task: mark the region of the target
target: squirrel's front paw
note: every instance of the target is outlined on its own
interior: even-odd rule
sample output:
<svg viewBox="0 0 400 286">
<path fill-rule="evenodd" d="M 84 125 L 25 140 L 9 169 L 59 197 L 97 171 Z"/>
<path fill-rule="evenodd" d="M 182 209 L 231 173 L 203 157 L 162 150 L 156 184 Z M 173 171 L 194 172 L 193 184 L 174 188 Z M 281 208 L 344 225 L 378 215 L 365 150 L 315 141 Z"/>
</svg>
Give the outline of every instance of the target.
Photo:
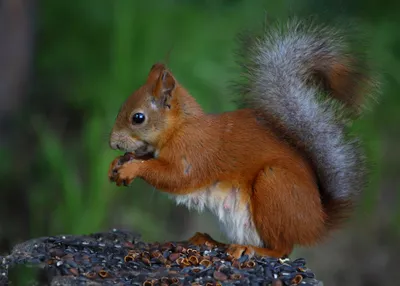
<svg viewBox="0 0 400 286">
<path fill-rule="evenodd" d="M 115 182 L 117 186 L 123 185 L 128 186 L 133 180 L 136 176 L 135 168 L 131 165 L 137 165 L 133 161 L 135 158 L 132 153 L 125 153 L 125 154 L 114 159 L 110 166 L 108 174 L 110 181 Z"/>
</svg>

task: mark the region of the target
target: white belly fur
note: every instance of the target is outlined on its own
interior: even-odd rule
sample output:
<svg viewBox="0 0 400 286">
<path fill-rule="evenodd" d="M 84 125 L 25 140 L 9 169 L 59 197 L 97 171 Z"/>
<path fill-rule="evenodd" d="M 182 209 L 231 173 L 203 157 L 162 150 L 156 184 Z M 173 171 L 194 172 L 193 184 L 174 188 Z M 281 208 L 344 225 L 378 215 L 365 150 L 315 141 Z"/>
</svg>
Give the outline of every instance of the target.
<svg viewBox="0 0 400 286">
<path fill-rule="evenodd" d="M 193 193 L 185 195 L 170 196 L 179 204 L 185 205 L 190 209 L 195 209 L 200 212 L 207 208 L 218 217 L 220 223 L 231 243 L 258 246 L 264 246 L 258 234 L 251 217 L 248 204 L 240 203 L 240 192 L 236 189 L 230 191 L 218 189 L 218 183 L 217 185 L 206 189 L 199 190 Z"/>
</svg>

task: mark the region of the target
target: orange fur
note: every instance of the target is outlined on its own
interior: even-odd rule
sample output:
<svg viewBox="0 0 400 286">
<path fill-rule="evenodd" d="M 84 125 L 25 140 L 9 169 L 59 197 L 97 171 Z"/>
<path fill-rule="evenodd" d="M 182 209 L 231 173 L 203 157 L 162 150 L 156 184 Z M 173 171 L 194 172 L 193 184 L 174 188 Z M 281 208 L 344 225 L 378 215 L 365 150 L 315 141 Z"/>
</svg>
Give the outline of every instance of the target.
<svg viewBox="0 0 400 286">
<path fill-rule="evenodd" d="M 315 173 L 309 161 L 297 150 L 280 138 L 274 130 L 274 125 L 269 130 L 253 109 L 243 109 L 216 115 L 206 114 L 196 102 L 164 66 L 158 64 L 153 67 L 145 84 L 128 98 L 117 118 L 110 141 L 123 138 L 155 146 L 157 151 L 154 159 L 146 160 L 134 160 L 118 165 L 118 157 L 110 166 L 109 177 L 119 185 L 128 184 L 135 178 L 141 178 L 161 191 L 176 195 L 190 194 L 203 189 L 213 190 L 213 185 L 218 184 L 222 201 L 236 188 L 240 190 L 240 208 L 249 207 L 252 221 L 265 247 L 231 245 L 229 252 L 236 257 L 250 253 L 280 257 L 290 254 L 296 244 L 303 245 L 311 245 L 317 242 L 325 235 L 329 218 L 323 207 Z M 133 126 L 131 120 L 132 113 L 139 110 L 146 113 L 148 120 L 144 126 Z M 195 243 L 218 243 L 207 236 L 199 235 L 191 240 Z M 127 147 L 125 151 L 135 151 Z"/>
<path fill-rule="evenodd" d="M 362 105 L 365 104 L 366 94 L 368 93 L 368 89 L 373 85 L 372 79 L 362 72 L 359 67 L 355 68 L 360 63 L 356 62 L 356 59 L 344 58 L 337 62 L 333 62 L 329 68 L 324 67 L 316 68 L 316 72 L 323 76 L 322 82 L 325 84 L 324 88 L 329 91 L 331 96 L 345 104 L 351 110 L 358 115 L 361 111 Z"/>
</svg>

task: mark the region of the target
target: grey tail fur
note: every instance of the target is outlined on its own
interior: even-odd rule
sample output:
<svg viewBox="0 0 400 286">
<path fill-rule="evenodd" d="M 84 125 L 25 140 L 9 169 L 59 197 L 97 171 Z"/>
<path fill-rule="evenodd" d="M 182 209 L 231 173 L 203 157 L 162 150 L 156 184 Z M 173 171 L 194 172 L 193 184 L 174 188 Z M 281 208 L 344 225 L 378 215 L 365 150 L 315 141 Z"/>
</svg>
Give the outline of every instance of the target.
<svg viewBox="0 0 400 286">
<path fill-rule="evenodd" d="M 355 197 L 366 185 L 366 169 L 365 158 L 358 140 L 349 136 L 346 125 L 361 114 L 365 102 L 377 86 L 371 75 L 364 55 L 351 51 L 351 41 L 346 42 L 344 34 L 337 30 L 307 22 L 302 22 L 294 19 L 282 25 L 269 26 L 260 37 L 251 38 L 251 43 L 246 42 L 243 65 L 245 83 L 240 84 L 245 106 L 259 110 L 272 122 L 277 126 L 282 136 L 307 155 L 317 173 L 322 201 L 328 218 L 327 223 L 334 227 L 352 204 Z"/>
</svg>

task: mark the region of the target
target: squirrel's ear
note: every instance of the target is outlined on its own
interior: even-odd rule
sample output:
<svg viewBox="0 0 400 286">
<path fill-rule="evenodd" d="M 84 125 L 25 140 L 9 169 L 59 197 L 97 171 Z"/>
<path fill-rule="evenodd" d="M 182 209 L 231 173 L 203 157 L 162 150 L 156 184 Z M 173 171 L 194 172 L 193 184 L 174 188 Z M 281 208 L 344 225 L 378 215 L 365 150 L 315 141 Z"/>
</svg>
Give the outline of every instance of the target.
<svg viewBox="0 0 400 286">
<path fill-rule="evenodd" d="M 164 71 L 166 68 L 164 64 L 160 63 L 155 63 L 151 68 L 147 78 L 147 83 L 151 83 L 156 81 L 159 77 L 162 71 Z"/>
<path fill-rule="evenodd" d="M 175 87 L 176 82 L 173 76 L 168 70 L 164 70 L 161 74 L 160 77 L 160 81 L 162 88 L 162 92 L 165 94 L 171 95 L 171 93 Z"/>
<path fill-rule="evenodd" d="M 155 86 L 153 90 L 153 96 L 160 102 L 163 107 L 168 107 L 170 108 L 169 102 L 172 96 L 172 93 L 175 88 L 176 84 L 175 78 L 173 76 L 168 70 L 164 69 L 160 74 Z"/>
</svg>

